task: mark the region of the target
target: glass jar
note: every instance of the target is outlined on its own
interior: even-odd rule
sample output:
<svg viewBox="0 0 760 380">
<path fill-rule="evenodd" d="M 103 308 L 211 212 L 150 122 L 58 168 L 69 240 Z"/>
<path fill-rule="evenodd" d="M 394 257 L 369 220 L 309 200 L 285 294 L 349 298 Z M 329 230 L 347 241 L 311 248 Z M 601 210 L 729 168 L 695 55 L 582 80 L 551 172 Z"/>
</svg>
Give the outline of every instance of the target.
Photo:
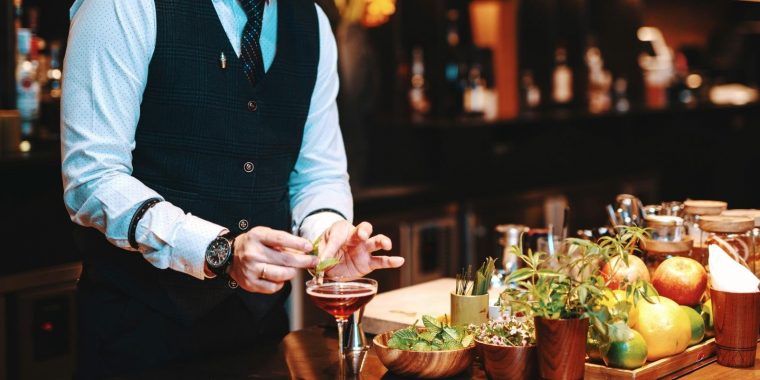
<svg viewBox="0 0 760 380">
<path fill-rule="evenodd" d="M 644 261 L 652 277 L 654 273 L 658 266 L 666 259 L 677 256 L 687 257 L 691 257 L 693 245 L 693 240 L 688 236 L 684 236 L 684 239 L 679 241 L 670 241 L 647 239 L 646 237 L 642 242 L 641 247 L 645 254 Z"/>
<path fill-rule="evenodd" d="M 693 241 L 692 255 L 696 260 L 706 264 L 707 254 L 706 247 L 703 242 L 702 235 L 699 223 L 700 219 L 705 216 L 715 216 L 720 215 L 727 207 L 727 202 L 708 200 L 688 200 L 684 202 L 684 226 L 687 234 L 691 237 Z"/>
<path fill-rule="evenodd" d="M 754 222 L 754 227 L 752 230 L 752 237 L 754 248 L 754 256 L 751 260 L 754 267 L 756 276 L 760 276 L 760 264 L 758 261 L 760 254 L 760 210 L 754 209 L 734 209 L 725 211 L 720 215 L 729 216 L 742 216 L 751 218 Z"/>
<path fill-rule="evenodd" d="M 755 272 L 754 249 L 754 245 L 752 235 L 752 230 L 754 227 L 754 220 L 747 217 L 735 216 L 702 216 L 699 222 L 702 233 L 702 241 L 705 247 L 715 244 L 725 251 L 730 256 L 740 263 L 747 266 L 751 271 Z M 707 264 L 707 257 L 704 257 L 703 264 Z"/>
<path fill-rule="evenodd" d="M 651 229 L 651 239 L 661 241 L 681 241 L 685 235 L 684 230 L 684 222 L 682 218 L 676 216 L 662 215 L 647 215 L 645 218 L 646 226 Z"/>
</svg>

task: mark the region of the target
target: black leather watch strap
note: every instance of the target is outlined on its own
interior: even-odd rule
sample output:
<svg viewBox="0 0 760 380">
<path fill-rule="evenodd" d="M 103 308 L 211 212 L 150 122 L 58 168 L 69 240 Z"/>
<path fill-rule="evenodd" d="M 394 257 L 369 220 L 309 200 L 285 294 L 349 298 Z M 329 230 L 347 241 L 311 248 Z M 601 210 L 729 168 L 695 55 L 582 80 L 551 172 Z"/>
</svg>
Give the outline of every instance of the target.
<svg viewBox="0 0 760 380">
<path fill-rule="evenodd" d="M 158 198 L 152 198 L 143 202 L 138 208 L 134 214 L 131 220 L 128 230 L 128 241 L 130 245 L 133 249 L 138 250 L 139 246 L 136 240 L 136 229 L 139 222 L 151 207 L 162 201 Z"/>
</svg>

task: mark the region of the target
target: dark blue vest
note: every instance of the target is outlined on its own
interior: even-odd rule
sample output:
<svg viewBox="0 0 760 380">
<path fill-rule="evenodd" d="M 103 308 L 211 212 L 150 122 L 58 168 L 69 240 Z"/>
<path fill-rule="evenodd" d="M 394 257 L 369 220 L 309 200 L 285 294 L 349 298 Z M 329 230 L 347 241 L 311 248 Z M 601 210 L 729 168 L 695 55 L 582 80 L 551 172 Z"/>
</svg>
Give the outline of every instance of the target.
<svg viewBox="0 0 760 380">
<path fill-rule="evenodd" d="M 136 148 L 133 153 L 134 176 L 186 212 L 219 224 L 235 232 L 243 232 L 255 226 L 264 226 L 289 231 L 291 223 L 288 188 L 288 179 L 297 159 L 316 78 L 319 55 L 319 27 L 314 2 L 307 0 L 278 0 L 278 32 L 275 58 L 264 78 L 254 87 L 248 81 L 210 0 L 155 0 L 157 16 L 157 39 L 141 106 L 141 113 L 136 132 Z M 101 234 L 92 229 L 79 229 L 76 234 L 85 256 L 85 275 L 94 282 L 112 286 L 171 316 L 188 322 L 202 316 L 226 297 L 237 294 L 258 319 L 274 306 L 282 305 L 290 287 L 274 295 L 250 294 L 240 289 L 230 290 L 223 279 L 201 281 L 179 272 L 156 269 L 139 255 L 121 250 L 109 244 Z M 226 69 L 219 64 L 222 51 L 227 58 Z"/>
</svg>

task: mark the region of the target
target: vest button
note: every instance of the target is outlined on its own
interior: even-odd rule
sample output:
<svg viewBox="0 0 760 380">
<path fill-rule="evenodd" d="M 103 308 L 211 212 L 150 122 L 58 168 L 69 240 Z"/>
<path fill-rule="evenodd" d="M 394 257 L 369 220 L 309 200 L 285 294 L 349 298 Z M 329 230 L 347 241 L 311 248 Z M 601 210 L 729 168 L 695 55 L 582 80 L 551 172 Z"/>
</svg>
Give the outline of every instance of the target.
<svg viewBox="0 0 760 380">
<path fill-rule="evenodd" d="M 249 222 L 245 219 L 241 219 L 238 224 L 239 229 L 241 230 L 245 230 L 248 228 L 249 224 Z"/>
<path fill-rule="evenodd" d="M 246 173 L 250 173 L 253 172 L 254 168 L 254 167 L 253 163 L 249 162 L 245 162 L 243 166 L 243 168 Z"/>
<path fill-rule="evenodd" d="M 250 100 L 249 102 L 248 100 L 247 106 L 249 111 L 254 112 L 257 110 L 257 102 L 254 100 Z"/>
</svg>

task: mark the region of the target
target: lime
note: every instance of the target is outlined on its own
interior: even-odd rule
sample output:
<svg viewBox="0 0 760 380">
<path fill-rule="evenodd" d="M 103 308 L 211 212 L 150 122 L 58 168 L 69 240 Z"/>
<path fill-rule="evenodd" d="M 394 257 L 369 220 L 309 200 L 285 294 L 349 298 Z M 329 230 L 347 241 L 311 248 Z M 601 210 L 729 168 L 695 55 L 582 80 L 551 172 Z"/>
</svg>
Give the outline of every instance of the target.
<svg viewBox="0 0 760 380">
<path fill-rule="evenodd" d="M 619 341 L 610 342 L 609 348 L 603 358 L 606 365 L 611 367 L 627 369 L 634 369 L 642 366 L 647 361 L 647 343 L 639 332 L 631 329 L 627 340 Z"/>
<path fill-rule="evenodd" d="M 695 344 L 701 342 L 705 335 L 705 323 L 701 315 L 697 311 L 690 307 L 686 306 L 680 306 L 683 311 L 688 315 L 690 321 L 691 329 L 691 338 L 689 342 L 690 346 Z"/>
<path fill-rule="evenodd" d="M 714 325 L 714 318 L 712 309 L 711 300 L 708 300 L 698 307 L 698 310 L 703 320 L 705 328 L 705 336 L 709 338 L 715 336 Z"/>
</svg>

